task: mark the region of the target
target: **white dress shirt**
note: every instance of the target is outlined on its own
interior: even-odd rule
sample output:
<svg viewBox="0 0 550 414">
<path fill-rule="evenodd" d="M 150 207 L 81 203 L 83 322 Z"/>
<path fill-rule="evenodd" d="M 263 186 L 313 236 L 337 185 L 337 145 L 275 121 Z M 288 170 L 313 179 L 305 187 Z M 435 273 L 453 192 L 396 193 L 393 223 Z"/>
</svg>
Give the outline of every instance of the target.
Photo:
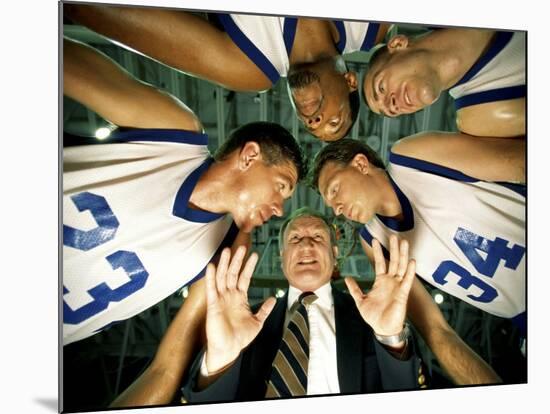
<svg viewBox="0 0 550 414">
<path fill-rule="evenodd" d="M 316 301 L 306 307 L 308 315 L 310 329 L 308 375 L 307 395 L 340 393 L 337 368 L 336 335 L 334 305 L 331 285 L 328 283 L 313 292 L 319 297 Z M 288 295 L 287 310 L 285 321 L 285 328 L 290 319 L 289 311 L 302 292 L 294 287 L 290 286 Z"/>
<path fill-rule="evenodd" d="M 332 290 L 330 282 L 314 291 L 318 299 L 310 305 L 306 305 L 310 331 L 307 395 L 340 393 L 337 368 L 335 317 Z M 287 310 L 285 318 L 285 328 L 290 320 L 290 309 L 297 300 L 302 292 L 290 285 L 288 295 Z M 209 375 L 203 354 L 199 373 L 204 377 Z"/>
</svg>

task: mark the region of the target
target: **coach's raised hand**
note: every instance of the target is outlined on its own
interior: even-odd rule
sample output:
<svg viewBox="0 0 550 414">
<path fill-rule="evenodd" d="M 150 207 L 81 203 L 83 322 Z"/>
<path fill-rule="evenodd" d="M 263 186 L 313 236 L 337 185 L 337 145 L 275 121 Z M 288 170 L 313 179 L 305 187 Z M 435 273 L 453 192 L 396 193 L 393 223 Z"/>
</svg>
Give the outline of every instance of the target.
<svg viewBox="0 0 550 414">
<path fill-rule="evenodd" d="M 246 253 L 246 247 L 240 246 L 232 258 L 230 249 L 224 249 L 217 267 L 209 263 L 206 272 L 207 307 L 206 331 L 207 337 L 206 355 L 206 367 L 210 375 L 218 373 L 230 365 L 238 357 L 240 353 L 257 335 L 261 329 L 265 320 L 275 305 L 275 301 L 273 297 L 267 299 L 255 315 L 251 312 L 248 302 L 247 292 L 253 272 L 258 260 L 257 253 L 252 253 L 241 270 Z"/>
</svg>

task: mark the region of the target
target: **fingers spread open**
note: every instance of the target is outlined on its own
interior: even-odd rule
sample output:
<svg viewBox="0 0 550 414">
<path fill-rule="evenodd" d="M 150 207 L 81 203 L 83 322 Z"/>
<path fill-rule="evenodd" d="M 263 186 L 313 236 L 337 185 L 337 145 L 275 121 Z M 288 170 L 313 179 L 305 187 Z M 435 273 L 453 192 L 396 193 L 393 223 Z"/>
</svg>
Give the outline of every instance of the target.
<svg viewBox="0 0 550 414">
<path fill-rule="evenodd" d="M 393 276 L 397 273 L 399 257 L 399 251 L 398 240 L 396 236 L 392 235 L 390 238 L 389 242 L 390 246 L 390 257 L 388 269 L 388 274 Z"/>
<path fill-rule="evenodd" d="M 250 282 L 252 276 L 256 265 L 258 261 L 258 256 L 255 252 L 250 255 L 243 269 L 239 278 L 237 287 L 239 291 L 247 292 Z"/>
<path fill-rule="evenodd" d="M 241 269 L 244 257 L 246 253 L 246 247 L 242 246 L 239 246 L 236 251 L 229 265 L 227 276 L 227 289 L 235 289 L 237 285 L 238 276 Z"/>
<path fill-rule="evenodd" d="M 404 277 L 407 268 L 408 260 L 408 255 L 409 245 L 407 240 L 402 240 L 399 244 L 399 259 L 397 271 L 397 276 L 402 277 Z"/>
<path fill-rule="evenodd" d="M 375 239 L 373 239 L 372 244 L 373 253 L 375 268 L 375 273 L 376 275 L 381 274 L 385 274 L 386 272 L 386 263 L 382 250 L 381 245 L 379 241 Z"/>
<path fill-rule="evenodd" d="M 227 287 L 226 282 L 227 272 L 229 264 L 231 254 L 231 250 L 229 248 L 225 248 L 222 252 L 218 264 L 216 274 L 216 286 L 219 294 L 223 294 Z"/>
<path fill-rule="evenodd" d="M 363 293 L 354 278 L 348 277 L 346 277 L 345 280 L 346 285 L 357 306 L 358 306 L 361 301 L 363 297 Z"/>
</svg>

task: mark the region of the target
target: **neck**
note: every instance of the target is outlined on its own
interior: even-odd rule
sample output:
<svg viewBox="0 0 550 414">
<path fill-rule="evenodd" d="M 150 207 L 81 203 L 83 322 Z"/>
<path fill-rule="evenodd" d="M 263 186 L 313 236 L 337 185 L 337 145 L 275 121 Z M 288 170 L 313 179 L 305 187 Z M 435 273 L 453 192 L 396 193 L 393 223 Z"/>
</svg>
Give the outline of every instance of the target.
<svg viewBox="0 0 550 414">
<path fill-rule="evenodd" d="M 305 63 L 311 63 L 326 57 L 335 56 L 339 53 L 335 46 L 337 42 L 339 34 L 336 28 L 332 22 L 325 20 L 319 19 L 299 18 L 298 20 L 295 38 L 291 53 L 289 57 L 290 65 Z"/>
<path fill-rule="evenodd" d="M 380 169 L 380 173 L 377 178 L 378 183 L 377 184 L 381 190 L 380 202 L 378 207 L 376 213 L 383 216 L 398 219 L 402 219 L 402 207 L 396 192 L 386 171 Z"/>
<path fill-rule="evenodd" d="M 233 192 L 227 189 L 232 188 L 228 181 L 232 174 L 228 169 L 227 160 L 222 161 L 215 161 L 202 175 L 199 179 L 189 199 L 189 205 L 194 208 L 220 214 L 229 212 L 230 196 Z"/>
<path fill-rule="evenodd" d="M 427 50 L 430 53 L 435 70 L 439 76 L 443 89 L 448 89 L 458 82 L 472 66 L 485 52 L 490 45 L 494 35 L 494 31 L 473 29 L 441 29 L 428 34 L 416 40 L 415 43 L 415 48 Z"/>
</svg>

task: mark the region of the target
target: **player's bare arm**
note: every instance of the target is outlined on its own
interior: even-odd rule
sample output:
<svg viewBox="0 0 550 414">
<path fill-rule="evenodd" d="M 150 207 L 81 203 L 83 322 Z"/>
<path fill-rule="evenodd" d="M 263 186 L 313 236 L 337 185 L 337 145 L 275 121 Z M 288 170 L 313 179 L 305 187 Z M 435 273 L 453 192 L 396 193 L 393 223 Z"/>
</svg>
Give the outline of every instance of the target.
<svg viewBox="0 0 550 414">
<path fill-rule="evenodd" d="M 489 365 L 466 344 L 448 324 L 440 310 L 419 280 L 415 278 L 409 294 L 407 310 L 407 316 L 423 338 L 438 360 L 441 366 L 447 373 L 456 385 L 489 384 L 502 382 L 500 378 Z M 370 245 L 361 238 L 361 243 L 364 251 L 371 263 L 374 263 L 374 255 Z"/>
<path fill-rule="evenodd" d="M 439 132 L 424 132 L 399 140 L 392 148 L 392 152 L 434 163 L 457 170 L 469 176 L 486 181 L 500 181 L 525 183 L 525 167 L 526 145 L 525 139 L 508 139 L 487 137 L 482 139 L 461 133 Z"/>
<path fill-rule="evenodd" d="M 150 365 L 138 379 L 111 403 L 111 407 L 125 407 L 169 404 L 174 398 L 180 386 L 183 376 L 199 349 L 205 345 L 204 328 L 206 313 L 206 300 L 205 279 L 201 278 L 190 287 L 188 296 L 169 326 L 157 350 L 155 357 Z M 236 237 L 231 247 L 232 256 L 236 253 L 239 246 L 244 246 L 248 252 L 251 243 L 250 234 L 240 231 Z M 219 256 L 212 261 L 217 264 L 219 260 Z"/>
<path fill-rule="evenodd" d="M 229 89 L 239 91 L 259 91 L 268 89 L 272 86 L 271 82 L 265 75 L 234 43 L 226 33 L 220 30 L 202 17 L 186 12 L 173 10 L 132 7 L 119 7 L 96 5 L 64 4 L 64 11 L 71 19 L 97 32 L 143 53 L 167 65 L 194 76 L 205 79 Z"/>
<path fill-rule="evenodd" d="M 204 278 L 194 283 L 190 288 L 188 296 L 172 321 L 162 339 L 152 363 L 146 369 L 128 388 L 111 403 L 111 407 L 125 407 L 159 405 L 169 404 L 173 399 L 180 385 L 183 376 L 202 344 L 202 336 L 206 313 L 206 305 L 205 282 Z"/>
<path fill-rule="evenodd" d="M 525 137 L 526 132 L 525 117 L 526 102 L 525 98 L 492 102 L 465 107 L 458 110 L 456 120 L 458 129 L 467 134 L 482 137 L 495 137 L 512 138 Z"/>
<path fill-rule="evenodd" d="M 65 38 L 63 52 L 64 56 L 63 63 L 64 94 L 78 101 L 115 125 L 127 127 L 146 128 L 182 129 L 198 132 L 203 130 L 200 122 L 193 112 L 175 97 L 135 78 L 110 58 L 98 51 L 84 44 Z"/>
</svg>

